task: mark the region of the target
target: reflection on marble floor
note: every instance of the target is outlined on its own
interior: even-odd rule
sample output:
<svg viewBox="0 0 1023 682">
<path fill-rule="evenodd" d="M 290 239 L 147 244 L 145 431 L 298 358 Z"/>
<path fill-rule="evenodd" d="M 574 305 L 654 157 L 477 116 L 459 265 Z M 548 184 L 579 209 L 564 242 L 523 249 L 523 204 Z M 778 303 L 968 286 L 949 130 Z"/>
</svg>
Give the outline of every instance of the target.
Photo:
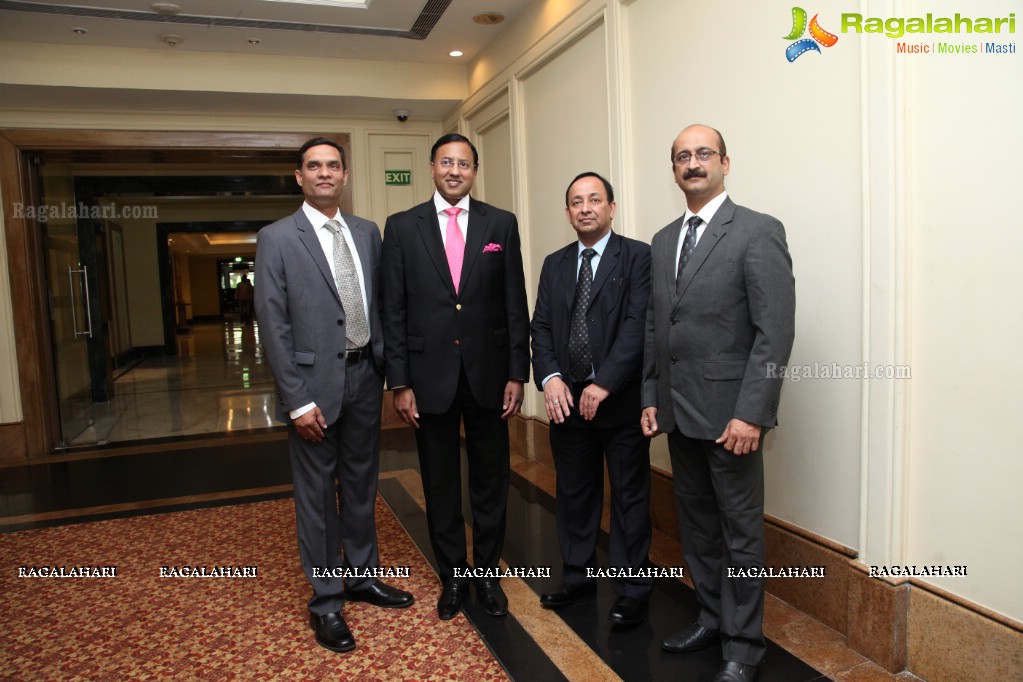
<svg viewBox="0 0 1023 682">
<path fill-rule="evenodd" d="M 115 379 L 113 401 L 93 405 L 94 424 L 74 439 L 73 444 L 106 443 L 151 438 L 264 428 L 278 425 L 273 418 L 273 379 L 259 343 L 259 324 L 242 325 L 232 320 L 221 323 L 194 324 L 189 334 L 179 334 L 177 338 L 178 356 L 151 358 L 142 361 Z"/>
</svg>

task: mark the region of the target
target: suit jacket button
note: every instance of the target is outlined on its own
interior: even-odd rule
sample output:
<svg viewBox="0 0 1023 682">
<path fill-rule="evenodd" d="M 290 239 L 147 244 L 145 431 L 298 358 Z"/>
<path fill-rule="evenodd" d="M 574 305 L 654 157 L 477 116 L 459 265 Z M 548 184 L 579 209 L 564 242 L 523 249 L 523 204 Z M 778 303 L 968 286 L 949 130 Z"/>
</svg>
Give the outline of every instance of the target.
<svg viewBox="0 0 1023 682">
<path fill-rule="evenodd" d="M 343 352 L 339 352 L 337 355 L 338 359 L 341 359 L 345 357 L 345 353 Z"/>
<path fill-rule="evenodd" d="M 457 303 L 455 307 L 457 311 L 460 311 L 462 309 L 462 305 L 459 303 L 458 305 Z"/>
<path fill-rule="evenodd" d="M 342 319 L 338 319 L 336 324 L 340 326 L 344 324 L 344 320 Z"/>
<path fill-rule="evenodd" d="M 677 362 L 677 358 L 676 356 L 672 356 L 670 360 L 671 365 L 672 364 L 676 364 Z"/>
<path fill-rule="evenodd" d="M 670 319 L 670 323 L 673 325 L 677 324 L 678 320 L 676 317 L 671 317 Z"/>
<path fill-rule="evenodd" d="M 456 346 L 460 346 L 460 341 L 459 339 L 455 339 L 454 341 L 454 345 Z"/>
</svg>

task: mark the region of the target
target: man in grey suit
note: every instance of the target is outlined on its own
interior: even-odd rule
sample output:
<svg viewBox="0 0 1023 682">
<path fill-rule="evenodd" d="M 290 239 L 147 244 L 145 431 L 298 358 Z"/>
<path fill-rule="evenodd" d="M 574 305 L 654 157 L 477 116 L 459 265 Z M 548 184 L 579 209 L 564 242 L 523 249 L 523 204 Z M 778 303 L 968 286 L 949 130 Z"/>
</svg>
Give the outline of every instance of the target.
<svg viewBox="0 0 1023 682">
<path fill-rule="evenodd" d="M 383 354 L 379 286 L 380 231 L 374 223 L 339 211 L 339 200 L 349 178 L 343 147 L 328 138 L 313 138 L 299 150 L 296 177 L 306 199 L 301 208 L 292 215 L 262 229 L 258 234 L 256 262 L 256 308 L 265 352 L 277 384 L 277 419 L 289 424 L 288 438 L 294 487 L 297 530 L 302 567 L 314 591 L 309 603 L 310 625 L 320 646 L 339 652 L 354 650 L 356 643 L 341 614 L 344 600 L 365 601 L 381 607 L 400 608 L 413 604 L 412 594 L 389 586 L 373 576 L 378 557 L 374 512 L 379 462 L 379 441 L 383 379 Z"/>
<path fill-rule="evenodd" d="M 767 429 L 775 427 L 782 379 L 767 370 L 770 364 L 786 365 L 794 338 L 794 280 L 783 225 L 774 218 L 734 204 L 725 192 L 724 179 L 731 167 L 722 136 L 713 128 L 696 124 L 681 131 L 671 149 L 674 178 L 686 196 L 686 213 L 657 233 L 652 242 L 652 290 L 646 323 L 641 426 L 648 437 L 667 432 L 683 549 L 701 610 L 696 622 L 662 641 L 664 650 L 686 653 L 720 643 L 724 660 L 714 682 L 745 682 L 754 679 L 764 654 L 762 577 L 730 577 L 727 569 L 758 569 L 764 566 L 764 493 L 762 448 Z"/>
</svg>

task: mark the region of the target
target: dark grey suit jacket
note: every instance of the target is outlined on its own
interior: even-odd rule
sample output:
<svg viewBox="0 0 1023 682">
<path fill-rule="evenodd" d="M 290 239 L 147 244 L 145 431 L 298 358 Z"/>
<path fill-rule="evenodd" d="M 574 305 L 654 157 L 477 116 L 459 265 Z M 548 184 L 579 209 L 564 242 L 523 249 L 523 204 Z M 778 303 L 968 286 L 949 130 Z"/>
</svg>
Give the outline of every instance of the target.
<svg viewBox="0 0 1023 682">
<path fill-rule="evenodd" d="M 774 218 L 737 205 L 727 198 L 706 228 L 685 269 L 680 287 L 676 290 L 676 247 L 684 223 L 681 217 L 658 232 L 652 240 L 652 290 L 646 321 L 642 406 L 658 408 L 657 421 L 660 431 L 670 433 L 676 426 L 690 438 L 716 440 L 733 417 L 769 428 L 776 426 L 779 397 L 783 379 L 768 372 L 768 362 L 780 367 L 787 364 L 794 337 L 794 278 L 782 224 Z"/>
<path fill-rule="evenodd" d="M 300 208 L 296 213 L 261 229 L 257 239 L 255 302 L 261 340 L 277 384 L 276 419 L 290 424 L 289 412 L 314 401 L 329 425 L 337 420 L 342 404 L 345 376 L 345 315 L 330 268 L 313 227 Z M 351 231 L 362 266 L 368 303 L 372 353 L 378 368 L 383 369 L 383 342 L 379 296 L 381 237 L 376 223 L 352 215 L 342 214 Z"/>
</svg>

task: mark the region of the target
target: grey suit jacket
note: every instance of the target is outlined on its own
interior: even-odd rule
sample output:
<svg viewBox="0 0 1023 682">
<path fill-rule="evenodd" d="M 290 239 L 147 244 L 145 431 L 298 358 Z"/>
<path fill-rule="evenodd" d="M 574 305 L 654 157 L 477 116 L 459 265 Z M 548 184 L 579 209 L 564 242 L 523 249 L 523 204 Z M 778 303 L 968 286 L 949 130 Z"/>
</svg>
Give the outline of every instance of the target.
<svg viewBox="0 0 1023 682">
<path fill-rule="evenodd" d="M 688 437 L 709 440 L 717 439 L 733 417 L 769 428 L 776 425 L 782 378 L 768 374 L 768 362 L 780 367 L 787 363 L 793 342 L 795 301 L 794 280 L 783 225 L 773 217 L 738 206 L 727 198 L 706 228 L 685 269 L 680 287 L 676 288 L 676 246 L 684 223 L 681 217 L 658 232 L 652 240 L 651 294 L 646 321 L 642 406 L 657 408 L 658 429 L 668 434 L 677 426 Z"/>
<path fill-rule="evenodd" d="M 261 229 L 257 239 L 255 304 L 262 343 L 277 384 L 276 419 L 290 424 L 289 412 L 312 402 L 317 404 L 329 426 L 337 420 L 342 404 L 345 376 L 345 315 L 330 268 L 313 227 L 300 208 L 296 213 Z M 363 270 L 369 311 L 372 354 L 378 368 L 383 369 L 383 347 L 379 297 L 381 238 L 376 223 L 351 215 L 342 215 L 352 234 Z"/>
</svg>

